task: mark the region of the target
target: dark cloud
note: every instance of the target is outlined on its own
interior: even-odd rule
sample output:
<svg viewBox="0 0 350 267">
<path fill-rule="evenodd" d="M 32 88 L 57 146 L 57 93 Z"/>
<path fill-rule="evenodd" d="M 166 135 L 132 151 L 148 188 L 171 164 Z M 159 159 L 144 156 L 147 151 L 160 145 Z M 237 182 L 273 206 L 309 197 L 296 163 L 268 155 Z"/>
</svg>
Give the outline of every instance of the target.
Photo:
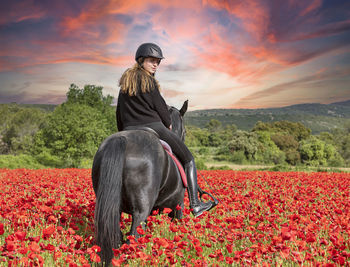
<svg viewBox="0 0 350 267">
<path fill-rule="evenodd" d="M 309 39 L 337 34 L 344 32 L 349 31 L 349 18 L 350 2 L 345 0 L 337 1 L 286 1 L 273 0 L 270 5 L 270 13 L 268 26 L 265 33 L 265 37 L 273 36 L 275 42 L 285 42 L 305 39 Z"/>
</svg>

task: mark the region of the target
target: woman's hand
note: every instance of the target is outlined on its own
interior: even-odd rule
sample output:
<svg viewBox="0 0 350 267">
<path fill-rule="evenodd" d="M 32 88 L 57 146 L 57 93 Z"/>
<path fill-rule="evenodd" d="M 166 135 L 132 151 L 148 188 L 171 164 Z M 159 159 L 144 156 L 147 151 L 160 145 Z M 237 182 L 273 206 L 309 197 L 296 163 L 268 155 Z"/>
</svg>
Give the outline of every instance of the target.
<svg viewBox="0 0 350 267">
<path fill-rule="evenodd" d="M 170 125 L 169 128 L 169 130 L 172 130 L 172 125 Z"/>
</svg>

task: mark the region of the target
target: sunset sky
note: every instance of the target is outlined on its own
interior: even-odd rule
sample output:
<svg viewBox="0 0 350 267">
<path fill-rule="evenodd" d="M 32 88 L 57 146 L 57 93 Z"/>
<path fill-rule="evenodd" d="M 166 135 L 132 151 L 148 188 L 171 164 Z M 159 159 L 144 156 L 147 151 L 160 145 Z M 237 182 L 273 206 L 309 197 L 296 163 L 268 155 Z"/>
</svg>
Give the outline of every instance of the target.
<svg viewBox="0 0 350 267">
<path fill-rule="evenodd" d="M 0 3 L 0 103 L 16 102 L 21 103 L 59 104 L 64 102 L 70 84 L 74 83 L 81 88 L 86 84 L 104 86 L 104 93 L 117 97 L 119 89 L 117 83 L 124 70 L 134 64 L 134 55 L 137 48 L 142 42 L 154 42 L 162 48 L 165 58 L 162 62 L 156 75 L 164 97 L 169 105 L 180 106 L 184 100 L 189 99 L 190 109 L 229 108 L 254 108 L 277 107 L 303 103 L 330 103 L 350 99 L 350 0 L 247 0 L 243 1 L 227 0 L 176 0 L 172 1 L 116 0 L 26 0 L 22 1 L 6 0 Z"/>
</svg>

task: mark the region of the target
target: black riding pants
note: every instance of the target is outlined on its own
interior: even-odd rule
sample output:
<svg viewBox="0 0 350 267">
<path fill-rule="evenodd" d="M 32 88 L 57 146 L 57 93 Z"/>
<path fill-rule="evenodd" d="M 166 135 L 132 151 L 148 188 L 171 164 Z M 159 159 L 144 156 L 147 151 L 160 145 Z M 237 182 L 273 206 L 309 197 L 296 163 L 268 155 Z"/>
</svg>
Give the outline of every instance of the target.
<svg viewBox="0 0 350 267">
<path fill-rule="evenodd" d="M 169 144 L 173 152 L 178 158 L 183 165 L 193 160 L 193 156 L 187 147 L 184 143 L 177 135 L 167 128 L 166 128 L 162 122 L 153 122 L 155 123 L 151 123 L 140 125 L 138 126 L 143 126 L 151 128 L 157 132 L 160 138 Z"/>
</svg>

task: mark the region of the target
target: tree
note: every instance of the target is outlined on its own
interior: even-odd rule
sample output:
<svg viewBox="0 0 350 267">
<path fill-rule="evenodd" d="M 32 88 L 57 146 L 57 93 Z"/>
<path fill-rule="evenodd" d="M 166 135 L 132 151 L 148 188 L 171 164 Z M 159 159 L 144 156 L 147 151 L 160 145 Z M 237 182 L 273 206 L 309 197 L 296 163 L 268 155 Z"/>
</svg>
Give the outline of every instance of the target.
<svg viewBox="0 0 350 267">
<path fill-rule="evenodd" d="M 33 144 L 33 140 L 34 136 L 39 129 L 43 127 L 47 114 L 43 110 L 35 108 L 28 108 L 18 107 L 12 110 L 15 112 L 11 115 L 10 120 L 8 120 L 5 128 L 2 132 L 3 149 L 2 153 L 11 153 L 28 152 Z"/>
<path fill-rule="evenodd" d="M 269 123 L 265 123 L 261 121 L 257 121 L 252 130 L 252 132 L 259 131 L 270 131 L 271 129 L 271 124 Z"/>
<path fill-rule="evenodd" d="M 321 140 L 327 143 L 329 143 L 335 145 L 334 141 L 334 137 L 331 133 L 327 132 L 321 132 L 318 137 Z"/>
<path fill-rule="evenodd" d="M 209 138 L 209 132 L 205 129 L 201 129 L 197 127 L 193 126 L 190 126 L 186 127 L 186 144 L 189 146 L 208 146 L 210 145 Z"/>
<path fill-rule="evenodd" d="M 222 130 L 218 132 L 218 135 L 221 140 L 221 143 L 225 144 L 225 143 L 229 142 L 232 138 L 234 134 L 237 130 L 237 126 L 234 124 L 230 124 L 232 125 L 226 125 L 226 127 Z"/>
<path fill-rule="evenodd" d="M 72 84 L 71 85 L 66 95 L 67 99 L 66 103 L 71 104 L 81 104 L 89 106 L 98 109 L 104 113 L 105 112 L 105 108 L 110 106 L 112 104 L 113 98 L 111 95 L 103 96 L 103 87 L 99 86 L 91 85 L 85 85 L 83 89 L 79 89 L 78 85 Z"/>
<path fill-rule="evenodd" d="M 341 157 L 332 144 L 327 144 L 323 141 L 314 136 L 311 136 L 307 139 L 301 141 L 299 149 L 300 154 L 302 162 L 308 165 L 315 166 L 320 166 L 318 165 L 326 166 L 328 162 L 333 166 L 342 166 L 343 162 Z"/>
<path fill-rule="evenodd" d="M 298 148 L 299 144 L 292 135 L 288 134 L 284 135 L 278 134 L 274 134 L 270 136 L 272 140 L 282 151 L 295 150 Z"/>
<path fill-rule="evenodd" d="M 291 135 L 298 141 L 305 139 L 311 135 L 311 130 L 302 124 L 298 122 L 283 121 L 279 121 L 270 123 L 269 122 L 265 123 L 258 121 L 255 125 L 252 130 L 252 132 L 259 131 L 268 131 L 272 133 L 284 135 L 288 134 Z"/>
<path fill-rule="evenodd" d="M 216 132 L 220 130 L 221 130 L 222 126 L 222 123 L 219 121 L 215 119 L 211 119 L 206 125 L 205 128 L 210 132 Z"/>
<path fill-rule="evenodd" d="M 344 160 L 345 159 L 348 164 L 350 163 L 350 134 L 348 134 L 344 136 L 343 137 L 340 144 L 341 147 L 340 152 L 340 153 Z"/>
<path fill-rule="evenodd" d="M 211 133 L 210 133 L 208 137 L 208 145 L 211 146 L 216 147 L 220 145 L 221 145 L 223 140 L 221 139 L 219 134 L 215 132 Z"/>
<path fill-rule="evenodd" d="M 235 132 L 235 133 L 232 140 L 227 144 L 228 148 L 231 152 L 232 153 L 236 151 L 242 151 L 247 159 L 249 160 L 256 159 L 257 154 L 259 147 L 258 137 L 256 133 L 248 132 L 239 130 Z"/>
<path fill-rule="evenodd" d="M 285 162 L 285 153 L 279 149 L 279 147 L 272 140 L 269 132 L 265 131 L 255 131 L 258 137 L 258 140 L 260 144 L 257 158 L 260 162 L 264 163 L 269 164 L 269 163 L 280 164 Z"/>
<path fill-rule="evenodd" d="M 300 155 L 298 151 L 299 143 L 292 134 L 272 134 L 271 137 L 272 141 L 277 145 L 279 149 L 285 153 L 285 161 L 289 163 L 290 164 L 295 165 L 300 162 Z"/>
<path fill-rule="evenodd" d="M 283 121 L 278 121 L 273 123 L 273 128 L 274 128 L 278 131 L 286 132 L 287 133 L 293 136 L 298 141 L 308 138 L 311 134 L 311 129 L 310 129 L 306 127 L 301 123 L 297 122 Z"/>
<path fill-rule="evenodd" d="M 115 132 L 117 131 L 115 115 L 115 107 L 111 106 L 114 98 L 110 95 L 104 96 L 103 93 L 103 87 L 101 86 L 89 85 L 85 85 L 83 89 L 80 89 L 76 84 L 71 84 L 70 88 L 66 95 L 67 95 L 67 101 L 63 104 L 73 104 L 86 105 L 96 109 L 103 114 L 103 115 L 107 120 L 107 127 L 110 132 Z"/>
<path fill-rule="evenodd" d="M 82 158 L 87 157 L 91 158 L 95 153 L 100 144 L 110 133 L 108 129 L 108 121 L 103 114 L 93 107 L 82 104 L 78 105 L 68 103 L 58 106 L 48 118 L 47 126 L 39 131 L 35 140 L 36 147 L 34 150 L 35 154 L 48 153 L 57 157 L 64 162 L 64 166 L 69 166 L 78 167 Z"/>
<path fill-rule="evenodd" d="M 350 164 L 350 123 L 346 123 L 348 124 L 345 124 L 343 129 L 338 129 L 340 128 L 335 129 L 332 131 L 332 135 L 333 143 L 337 149 L 337 150 L 347 164 Z"/>
</svg>

